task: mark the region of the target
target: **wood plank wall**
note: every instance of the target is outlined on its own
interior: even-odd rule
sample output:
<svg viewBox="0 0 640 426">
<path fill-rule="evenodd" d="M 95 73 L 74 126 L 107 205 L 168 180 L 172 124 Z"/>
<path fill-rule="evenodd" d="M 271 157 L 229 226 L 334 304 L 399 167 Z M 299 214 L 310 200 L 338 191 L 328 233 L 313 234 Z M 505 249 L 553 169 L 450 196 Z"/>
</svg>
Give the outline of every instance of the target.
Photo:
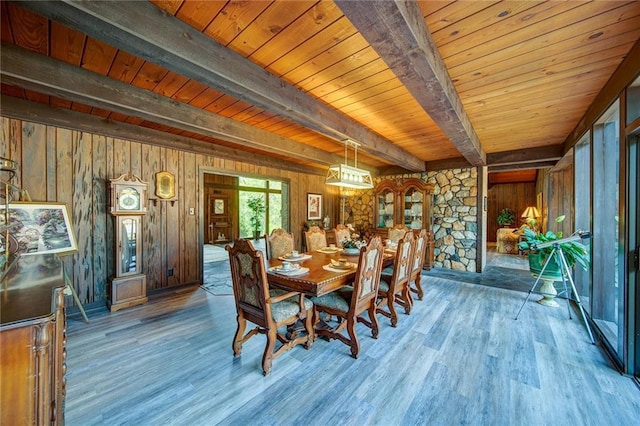
<svg viewBox="0 0 640 426">
<path fill-rule="evenodd" d="M 512 226 L 517 227 L 522 224 L 520 216 L 528 206 L 536 206 L 536 187 L 535 182 L 527 182 L 529 183 L 496 184 L 491 186 L 488 191 L 487 222 L 487 241 L 496 242 L 497 229 L 501 226 L 498 225 L 496 220 L 499 213 L 503 208 L 508 208 L 512 210 L 516 216 L 517 223 Z"/>
<path fill-rule="evenodd" d="M 546 230 L 550 230 L 555 232 L 562 231 L 564 236 L 568 236 L 574 232 L 574 199 L 573 195 L 574 181 L 573 165 L 572 163 L 559 170 L 550 170 L 547 183 L 548 193 L 547 226 Z M 566 215 L 564 221 L 559 224 L 555 222 L 555 218 L 562 215 Z"/>
<path fill-rule="evenodd" d="M 82 303 L 104 302 L 109 281 L 113 273 L 113 221 L 108 211 L 109 179 L 131 172 L 149 183 L 149 195 L 155 194 L 155 172 L 166 170 L 176 175 L 176 203 L 172 206 L 170 202 L 148 203 L 148 213 L 143 220 L 143 267 L 149 291 L 200 281 L 202 269 L 199 249 L 206 231 L 202 228 L 204 221 L 201 215 L 202 185 L 200 178 L 200 170 L 218 174 L 259 176 L 290 181 L 291 231 L 299 233 L 306 218 L 306 200 L 308 192 L 324 194 L 324 212 L 336 218 L 339 210 L 339 196 L 337 188 L 325 186 L 323 176 L 309 175 L 228 160 L 214 155 L 204 155 L 88 133 L 0 117 L 0 156 L 19 162 L 19 170 L 13 183 L 27 190 L 34 201 L 53 201 L 67 203 L 72 219 L 79 248 L 78 253 L 64 257 L 64 263 Z M 166 277 L 167 268 L 173 268 L 174 276 Z M 187 211 L 192 206 L 197 214 L 190 217 Z"/>
</svg>

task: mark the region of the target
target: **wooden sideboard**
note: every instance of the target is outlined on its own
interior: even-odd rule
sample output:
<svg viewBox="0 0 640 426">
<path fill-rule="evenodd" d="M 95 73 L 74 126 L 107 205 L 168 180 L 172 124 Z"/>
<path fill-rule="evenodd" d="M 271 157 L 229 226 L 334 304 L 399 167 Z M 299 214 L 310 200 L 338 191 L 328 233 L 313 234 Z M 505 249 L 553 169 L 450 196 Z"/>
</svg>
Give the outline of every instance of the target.
<svg viewBox="0 0 640 426">
<path fill-rule="evenodd" d="M 21 257 L 6 274 L 0 285 L 0 421 L 0 425 L 64 425 L 66 337 L 66 325 L 64 287 L 61 261 L 53 255 L 33 255 Z"/>
</svg>

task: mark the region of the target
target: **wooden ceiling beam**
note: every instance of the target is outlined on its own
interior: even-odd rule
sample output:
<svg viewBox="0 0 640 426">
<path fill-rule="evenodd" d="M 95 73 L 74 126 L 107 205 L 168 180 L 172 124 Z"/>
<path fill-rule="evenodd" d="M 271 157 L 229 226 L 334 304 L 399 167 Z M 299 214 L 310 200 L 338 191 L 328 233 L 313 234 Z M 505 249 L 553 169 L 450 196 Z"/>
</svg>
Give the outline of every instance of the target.
<svg viewBox="0 0 640 426">
<path fill-rule="evenodd" d="M 474 166 L 486 166 L 486 155 L 474 130 L 432 37 L 426 25 L 418 5 L 413 1 L 377 1 L 355 0 L 335 0 L 336 3 L 347 17 L 380 56 L 417 101 L 469 163 Z"/>
<path fill-rule="evenodd" d="M 488 168 L 489 173 L 501 171 L 521 170 L 526 169 L 537 169 L 554 167 L 558 162 L 556 161 L 542 161 L 538 162 L 533 162 L 517 164 L 509 164 L 490 166 Z"/>
<path fill-rule="evenodd" d="M 458 157 L 454 158 L 440 160 L 430 161 L 429 160 L 426 164 L 427 171 L 436 171 L 448 169 L 452 169 L 473 167 L 468 160 L 463 157 Z"/>
<path fill-rule="evenodd" d="M 81 68 L 12 45 L 2 44 L 0 67 L 0 78 L 3 83 L 32 90 L 123 114 L 142 118 L 149 121 L 191 132 L 208 136 L 266 152 L 272 152 L 278 155 L 324 165 L 341 163 L 345 160 L 342 156 L 324 151 L 207 111 L 187 105 L 149 91 L 141 89 Z M 376 172 L 375 168 L 361 164 L 360 167 Z"/>
<path fill-rule="evenodd" d="M 557 161 L 561 159 L 564 153 L 564 146 L 562 144 L 550 146 L 501 152 L 495 153 L 487 154 L 487 162 L 489 166 L 493 166 L 513 164 L 521 164 L 552 161 Z"/>
<path fill-rule="evenodd" d="M 105 2 L 42 2 L 18 1 L 22 7 L 177 73 L 293 121 L 317 132 L 339 141 L 351 139 L 361 143 L 363 150 L 390 162 L 414 171 L 424 171 L 425 162 L 353 120 L 266 71 L 262 68 L 148 2 L 115 1 Z"/>
<path fill-rule="evenodd" d="M 246 162 L 275 169 L 280 169 L 300 173 L 316 175 L 325 175 L 325 170 L 286 161 L 258 154 L 252 154 L 250 158 L 245 151 L 235 149 L 164 132 L 117 121 L 109 120 L 96 116 L 65 109 L 51 107 L 47 105 L 3 95 L 0 97 L 2 116 L 48 125 L 128 140 L 141 142 L 156 146 L 223 158 L 241 162 Z"/>
<path fill-rule="evenodd" d="M 556 162 L 562 158 L 564 150 L 563 144 L 551 146 L 509 151 L 487 154 L 487 163 L 490 168 L 489 171 L 506 170 L 517 170 L 530 168 L 533 169 L 553 166 Z M 471 165 L 464 157 L 458 157 L 444 160 L 432 161 L 427 162 L 427 170 L 431 171 L 447 169 L 471 167 Z M 383 172 L 387 169 L 379 169 Z"/>
</svg>

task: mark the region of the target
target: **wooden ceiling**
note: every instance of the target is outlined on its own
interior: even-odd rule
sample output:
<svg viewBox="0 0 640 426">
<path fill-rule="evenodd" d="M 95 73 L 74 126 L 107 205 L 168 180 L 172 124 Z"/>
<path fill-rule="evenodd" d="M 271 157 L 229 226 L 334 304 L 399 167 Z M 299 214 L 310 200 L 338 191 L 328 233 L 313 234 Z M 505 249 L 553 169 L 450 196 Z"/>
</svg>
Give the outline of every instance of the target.
<svg viewBox="0 0 640 426">
<path fill-rule="evenodd" d="M 563 155 L 563 144 L 603 86 L 640 37 L 640 1 L 555 2 L 525 1 L 424 1 L 400 3 L 389 1 L 210 1 L 155 0 L 150 2 L 2 2 L 2 114 L 124 137 L 246 159 L 248 151 L 258 163 L 323 174 L 328 164 L 344 161 L 344 138 L 361 142 L 358 154 L 359 165 L 382 174 L 400 170 L 419 171 L 450 165 L 489 165 L 497 170 L 512 167 L 539 167 L 551 164 Z"/>
</svg>

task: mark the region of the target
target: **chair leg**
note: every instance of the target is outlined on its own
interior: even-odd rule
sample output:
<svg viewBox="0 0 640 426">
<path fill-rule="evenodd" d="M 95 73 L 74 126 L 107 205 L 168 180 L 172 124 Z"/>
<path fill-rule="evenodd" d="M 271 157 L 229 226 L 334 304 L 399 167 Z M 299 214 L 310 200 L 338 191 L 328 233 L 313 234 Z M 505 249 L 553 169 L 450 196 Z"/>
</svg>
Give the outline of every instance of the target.
<svg viewBox="0 0 640 426">
<path fill-rule="evenodd" d="M 357 359 L 359 352 L 359 341 L 355 330 L 356 322 L 355 318 L 347 318 L 347 331 L 350 337 L 350 341 L 351 355 L 353 358 Z"/>
<path fill-rule="evenodd" d="M 409 283 L 407 283 L 403 289 L 402 292 L 402 297 L 401 297 L 404 302 L 404 306 L 405 314 L 409 315 L 412 309 L 413 301 L 410 292 Z"/>
<path fill-rule="evenodd" d="M 237 329 L 234 338 L 232 346 L 234 354 L 234 356 L 238 356 L 241 354 L 244 338 L 244 333 L 246 329 L 246 321 L 242 314 L 237 314 Z"/>
<path fill-rule="evenodd" d="M 415 280 L 415 283 L 419 300 L 423 300 L 423 290 L 421 284 L 421 274 L 418 274 Z"/>
<path fill-rule="evenodd" d="M 398 316 L 397 312 L 395 308 L 395 294 L 392 293 L 394 292 L 389 292 L 388 298 L 387 301 L 387 305 L 390 313 L 391 325 L 392 327 L 396 327 L 397 325 L 398 320 Z"/>
<path fill-rule="evenodd" d="M 373 302 L 369 308 L 368 307 L 368 312 L 371 324 L 372 334 L 373 339 L 377 339 L 379 331 L 379 325 L 376 314 L 376 307 L 374 303 Z"/>
<path fill-rule="evenodd" d="M 316 337 L 315 336 L 314 326 L 315 322 L 314 314 L 315 310 L 311 309 L 312 310 L 307 311 L 306 316 L 304 322 L 307 335 L 307 339 L 304 345 L 305 349 L 309 349 L 314 341 Z"/>
<path fill-rule="evenodd" d="M 277 329 L 270 329 L 266 331 L 267 341 L 265 348 L 262 361 L 263 373 L 265 377 L 270 373 L 272 366 L 273 354 L 275 347 L 277 339 Z"/>
</svg>

